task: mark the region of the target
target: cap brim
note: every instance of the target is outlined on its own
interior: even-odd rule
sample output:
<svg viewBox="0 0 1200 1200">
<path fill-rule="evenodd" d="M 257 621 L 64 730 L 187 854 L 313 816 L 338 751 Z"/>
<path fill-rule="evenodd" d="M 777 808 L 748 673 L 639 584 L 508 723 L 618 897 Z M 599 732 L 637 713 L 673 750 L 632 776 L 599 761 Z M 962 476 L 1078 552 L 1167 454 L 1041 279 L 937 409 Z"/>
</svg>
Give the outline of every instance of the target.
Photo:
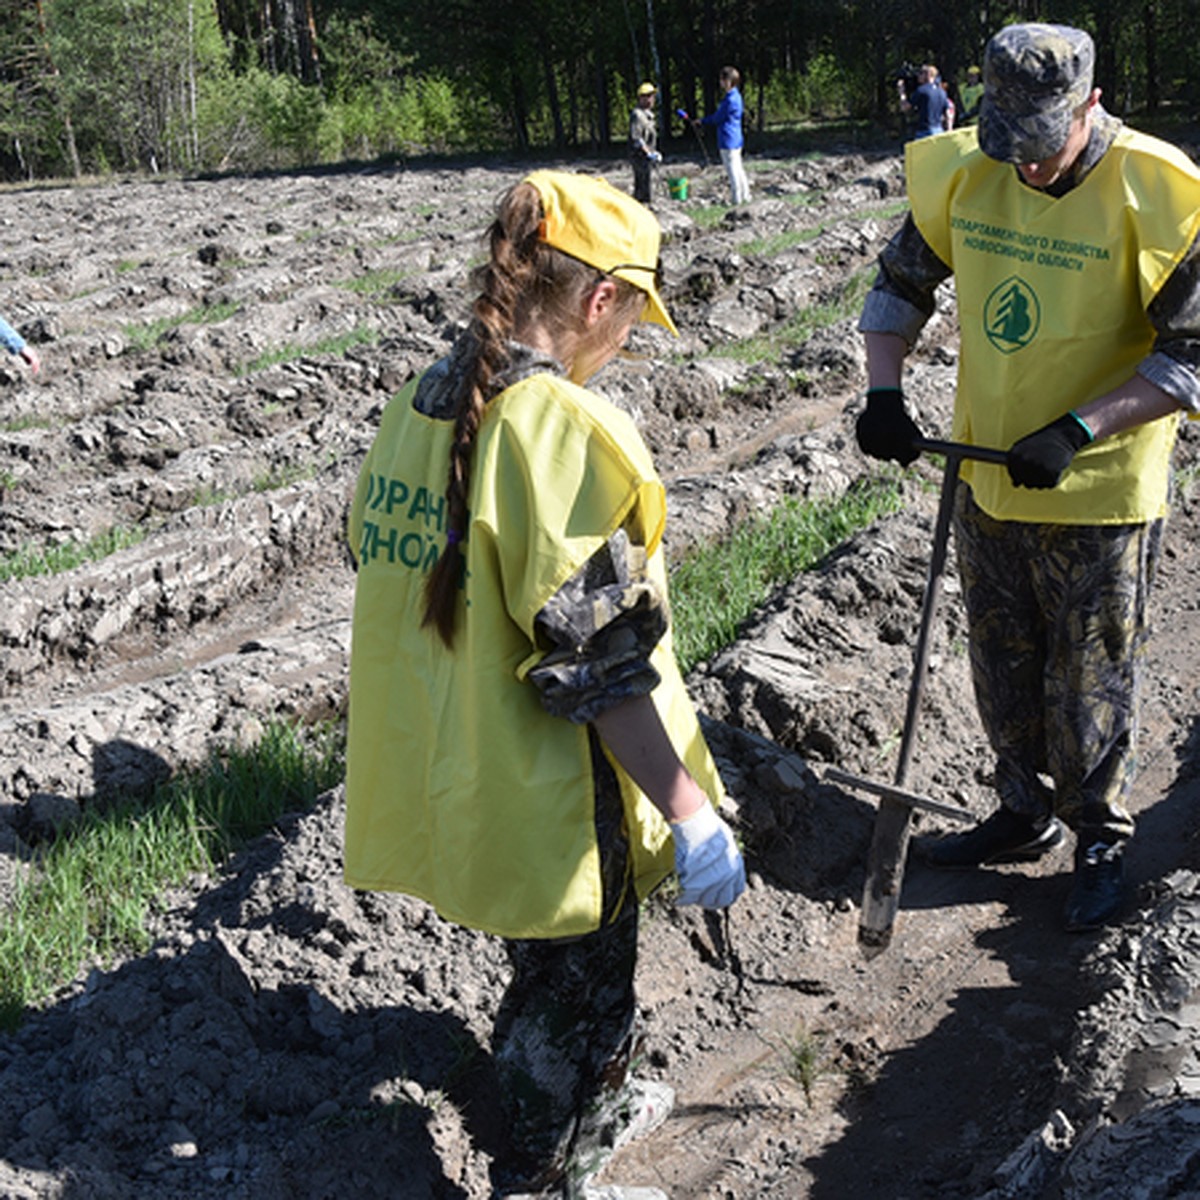
<svg viewBox="0 0 1200 1200">
<path fill-rule="evenodd" d="M 678 337 L 678 329 L 669 314 L 661 296 L 654 285 L 646 286 L 644 281 L 649 271 L 644 272 L 640 269 L 629 270 L 619 267 L 609 273 L 638 288 L 645 296 L 645 303 L 641 316 L 643 322 L 656 324 L 666 329 L 674 335 Z"/>
<path fill-rule="evenodd" d="M 656 324 L 666 329 L 674 336 L 678 336 L 678 330 L 666 309 L 664 303 L 656 290 L 648 290 L 646 294 L 646 302 L 642 317 L 643 321 Z"/>
<path fill-rule="evenodd" d="M 1016 164 L 1037 162 L 1054 156 L 1064 147 L 1069 137 L 1075 108 L 1069 99 L 1050 109 L 1032 113 L 1017 114 L 1006 111 L 985 95 L 981 103 L 978 121 L 978 144 L 983 153 L 998 161 Z"/>
</svg>

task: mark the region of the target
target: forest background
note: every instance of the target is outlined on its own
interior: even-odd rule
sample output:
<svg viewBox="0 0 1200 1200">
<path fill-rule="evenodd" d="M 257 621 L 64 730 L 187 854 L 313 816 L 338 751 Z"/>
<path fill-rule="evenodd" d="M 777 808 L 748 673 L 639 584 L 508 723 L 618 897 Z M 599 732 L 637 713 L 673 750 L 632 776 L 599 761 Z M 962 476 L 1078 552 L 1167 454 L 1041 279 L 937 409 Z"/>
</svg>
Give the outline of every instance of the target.
<svg viewBox="0 0 1200 1200">
<path fill-rule="evenodd" d="M 727 62 L 742 71 L 749 140 L 815 121 L 867 126 L 895 118 L 895 81 L 912 64 L 932 60 L 952 84 L 962 79 L 993 31 L 1012 20 L 1049 20 L 1086 27 L 1098 42 L 1097 81 L 1112 112 L 1194 117 L 1200 100 L 1195 44 L 1200 0 L 1114 0 L 952 4 L 934 0 L 595 0 L 582 4 L 547 0 L 8 0 L 0 0 L 0 179 L 27 180 L 132 172 L 250 170 L 444 153 L 553 151 L 620 152 L 633 96 L 643 79 L 657 83 L 663 142 L 688 132 L 674 114 L 712 112 L 718 101 L 717 72 Z"/>
</svg>

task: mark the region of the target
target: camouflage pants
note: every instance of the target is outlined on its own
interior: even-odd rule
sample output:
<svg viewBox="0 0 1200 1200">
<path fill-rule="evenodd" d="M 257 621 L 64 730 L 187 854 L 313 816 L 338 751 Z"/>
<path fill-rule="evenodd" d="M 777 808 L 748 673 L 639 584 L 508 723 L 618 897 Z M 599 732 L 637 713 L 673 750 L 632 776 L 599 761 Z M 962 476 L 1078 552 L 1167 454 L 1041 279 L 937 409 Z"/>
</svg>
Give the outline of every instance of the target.
<svg viewBox="0 0 1200 1200">
<path fill-rule="evenodd" d="M 978 709 L 996 760 L 995 785 L 1004 806 L 1031 818 L 1054 813 L 1083 836 L 1112 842 L 1129 837 L 1134 827 L 1126 802 L 1133 781 L 1141 659 L 1147 634 L 1147 601 L 1161 545 L 1163 520 L 1134 525 L 1077 526 L 995 521 L 977 507 L 966 485 L 960 485 L 955 515 L 955 534 L 960 578 L 968 618 L 971 665 Z"/>
<path fill-rule="evenodd" d="M 496 1164 L 495 1181 L 499 1192 L 549 1190 L 571 1196 L 574 1162 L 589 1161 L 628 1106 L 627 1070 L 635 1050 L 635 1001 L 633 985 L 637 948 L 639 906 L 630 878 L 628 850 L 616 780 L 601 753 L 596 761 L 596 825 L 604 884 L 604 918 L 599 930 L 578 938 L 509 940 L 505 943 L 513 973 L 498 1012 L 492 1036 L 492 1050 L 508 1125 L 506 1156 Z"/>
</svg>

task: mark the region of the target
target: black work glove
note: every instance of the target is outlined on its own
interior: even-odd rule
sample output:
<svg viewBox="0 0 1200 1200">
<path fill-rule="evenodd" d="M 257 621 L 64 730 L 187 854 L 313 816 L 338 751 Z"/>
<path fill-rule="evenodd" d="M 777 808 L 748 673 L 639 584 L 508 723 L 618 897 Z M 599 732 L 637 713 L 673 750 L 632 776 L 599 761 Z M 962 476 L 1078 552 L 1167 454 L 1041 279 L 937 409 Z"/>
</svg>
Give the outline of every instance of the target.
<svg viewBox="0 0 1200 1200">
<path fill-rule="evenodd" d="M 913 444 L 914 440 L 922 436 L 919 428 L 905 410 L 902 391 L 897 388 L 875 388 L 868 391 L 866 408 L 859 416 L 856 423 L 856 437 L 860 449 L 870 457 L 894 460 L 907 466 L 917 458 L 919 452 Z"/>
<path fill-rule="evenodd" d="M 1047 489 L 1056 487 L 1077 451 L 1094 439 L 1086 423 L 1072 411 L 1016 442 L 1007 453 L 1007 468 L 1014 486 Z"/>
</svg>

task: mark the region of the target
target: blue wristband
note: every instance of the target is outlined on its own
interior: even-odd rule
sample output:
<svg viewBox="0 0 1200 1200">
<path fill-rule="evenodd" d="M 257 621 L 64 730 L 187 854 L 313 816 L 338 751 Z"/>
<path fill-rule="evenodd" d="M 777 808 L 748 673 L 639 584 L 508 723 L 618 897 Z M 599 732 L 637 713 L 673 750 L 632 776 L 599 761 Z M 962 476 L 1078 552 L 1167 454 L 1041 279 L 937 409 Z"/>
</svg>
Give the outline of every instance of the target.
<svg viewBox="0 0 1200 1200">
<path fill-rule="evenodd" d="M 1089 444 L 1095 440 L 1095 434 L 1085 420 L 1074 410 L 1070 410 L 1069 414 L 1078 424 L 1086 434 Z"/>
</svg>

